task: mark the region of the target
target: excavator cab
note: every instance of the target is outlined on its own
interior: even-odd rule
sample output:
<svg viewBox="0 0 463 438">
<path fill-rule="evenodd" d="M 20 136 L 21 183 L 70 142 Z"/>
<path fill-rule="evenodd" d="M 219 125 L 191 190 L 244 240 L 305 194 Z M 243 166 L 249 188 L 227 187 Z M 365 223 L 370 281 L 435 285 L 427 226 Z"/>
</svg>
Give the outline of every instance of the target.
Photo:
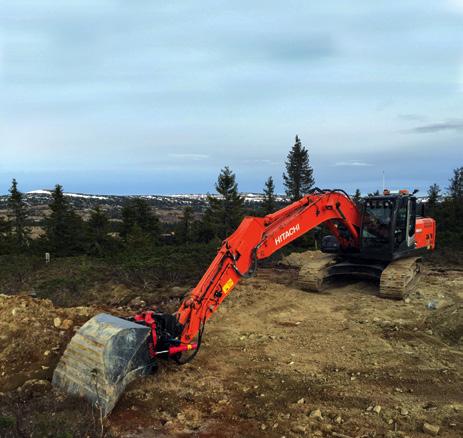
<svg viewBox="0 0 463 438">
<path fill-rule="evenodd" d="M 435 220 L 428 218 L 417 218 L 417 200 L 413 193 L 403 190 L 393 193 L 386 190 L 383 195 L 374 195 L 363 198 L 357 205 L 361 214 L 358 249 L 354 251 L 342 248 L 335 236 L 325 236 L 322 241 L 321 250 L 325 253 L 318 263 L 314 262 L 299 272 L 299 283 L 304 290 L 322 291 L 324 279 L 337 276 L 356 276 L 376 279 L 380 282 L 379 296 L 387 298 L 401 299 L 413 290 L 419 278 L 421 259 L 421 255 L 434 248 Z"/>
<path fill-rule="evenodd" d="M 406 255 L 415 249 L 416 203 L 416 198 L 407 191 L 401 191 L 397 194 L 391 194 L 386 190 L 384 196 L 371 196 L 364 198 L 362 212 L 362 221 L 360 245 L 360 255 L 366 258 L 380 260 L 393 260 Z"/>
</svg>

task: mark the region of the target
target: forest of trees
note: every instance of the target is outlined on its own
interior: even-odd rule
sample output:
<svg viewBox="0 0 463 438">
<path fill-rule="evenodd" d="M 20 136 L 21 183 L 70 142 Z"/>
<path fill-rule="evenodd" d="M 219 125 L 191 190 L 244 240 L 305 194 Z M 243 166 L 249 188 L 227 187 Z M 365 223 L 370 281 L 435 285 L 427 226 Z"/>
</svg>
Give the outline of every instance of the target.
<svg viewBox="0 0 463 438">
<path fill-rule="evenodd" d="M 146 251 L 167 243 L 160 240 L 161 224 L 153 210 L 145 200 L 132 197 L 122 209 L 122 221 L 115 230 L 110 227 L 109 218 L 101 208 L 95 208 L 87 222 L 83 220 L 67 202 L 61 185 L 56 185 L 52 193 L 52 201 L 49 206 L 51 212 L 41 225 L 45 232 L 40 238 L 32 239 L 27 225 L 28 211 L 23 195 L 19 190 L 17 181 L 13 178 L 8 203 L 8 218 L 0 218 L 0 254 L 39 254 L 49 253 L 54 257 L 72 256 L 85 254 L 95 256 L 113 255 L 118 252 L 137 251 Z M 272 175 L 265 181 L 263 202 L 259 209 L 251 211 L 244 206 L 244 199 L 240 194 L 235 173 L 226 165 L 221 171 L 215 184 L 215 190 L 221 197 L 208 196 L 208 206 L 201 218 L 196 218 L 191 207 L 185 207 L 180 222 L 170 226 L 173 237 L 168 244 L 185 245 L 195 243 L 206 244 L 212 241 L 218 243 L 235 230 L 245 214 L 264 215 L 269 214 L 281 207 L 276 200 L 275 187 Z M 313 174 L 307 149 L 303 147 L 298 136 L 288 155 L 284 182 L 289 200 L 298 200 L 310 190 L 314 183 Z"/>
<path fill-rule="evenodd" d="M 157 266 L 164 271 L 157 277 L 170 276 L 174 270 L 185 270 L 185 275 L 192 274 L 207 265 L 222 240 L 233 232 L 246 214 L 265 216 L 284 206 L 276 198 L 274 181 L 271 175 L 264 183 L 262 202 L 258 210 L 250 211 L 240 194 L 235 173 L 227 166 L 220 171 L 215 186 L 216 191 L 221 197 L 208 196 L 208 206 L 203 214 L 196 214 L 190 206 L 185 207 L 180 222 L 173 224 L 162 224 L 149 204 L 141 198 L 130 198 L 122 211 L 122 221 L 115 226 L 102 209 L 96 208 L 85 222 L 70 205 L 64 196 L 62 186 L 56 184 L 50 205 L 50 212 L 41 225 L 45 234 L 32 240 L 28 222 L 28 207 L 15 179 L 11 183 L 8 200 L 8 218 L 0 217 L 0 256 L 36 257 L 43 260 L 45 253 L 50 253 L 53 260 L 63 257 L 83 256 L 93 258 L 122 261 L 135 270 L 143 266 L 142 273 Z M 463 167 L 455 169 L 444 194 L 436 183 L 429 187 L 426 214 L 437 219 L 438 227 L 438 248 L 443 246 L 463 251 L 462 215 L 463 211 Z M 314 185 L 313 171 L 310 165 L 308 150 L 303 146 L 298 136 L 288 154 L 283 179 L 288 202 L 297 200 L 309 192 Z M 314 242 L 314 234 L 301 239 L 296 245 L 310 247 Z M 162 239 L 162 232 L 168 229 L 172 238 L 167 241 Z M 352 198 L 358 203 L 362 197 L 357 189 Z M 185 254 L 193 255 L 193 263 L 185 263 Z"/>
</svg>

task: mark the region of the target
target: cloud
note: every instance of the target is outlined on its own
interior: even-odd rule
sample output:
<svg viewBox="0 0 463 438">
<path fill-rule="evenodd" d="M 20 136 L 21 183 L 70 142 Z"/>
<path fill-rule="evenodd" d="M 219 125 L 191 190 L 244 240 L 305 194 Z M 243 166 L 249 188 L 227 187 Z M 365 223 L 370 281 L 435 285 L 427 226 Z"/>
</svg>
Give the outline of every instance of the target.
<svg viewBox="0 0 463 438">
<path fill-rule="evenodd" d="M 334 164 L 334 166 L 339 167 L 368 167 L 373 166 L 373 164 L 361 161 L 355 160 L 351 160 L 347 161 L 337 162 Z"/>
<path fill-rule="evenodd" d="M 422 122 L 426 120 L 426 117 L 422 115 L 418 114 L 408 113 L 401 113 L 403 114 L 398 114 L 398 119 L 409 121 Z"/>
<path fill-rule="evenodd" d="M 303 63 L 309 61 L 317 60 L 333 56 L 339 51 L 331 35 L 327 34 L 306 34 L 298 35 L 294 33 L 290 35 L 278 35 L 272 38 L 263 41 L 259 40 L 252 43 L 248 41 L 241 41 L 240 45 L 235 46 L 239 51 L 240 57 L 247 51 L 251 55 L 253 59 L 261 61 L 266 60 L 278 63 L 283 62 L 296 62 Z"/>
<path fill-rule="evenodd" d="M 416 133 L 434 133 L 444 131 L 463 131 L 463 120 L 450 120 L 446 121 L 434 123 L 418 126 L 410 130 L 409 132 Z"/>
<path fill-rule="evenodd" d="M 458 12 L 463 13 L 463 0 L 448 0 L 448 3 L 451 8 L 455 11 Z"/>
<path fill-rule="evenodd" d="M 206 154 L 186 153 L 169 153 L 168 155 L 169 157 L 181 160 L 188 160 L 199 161 L 206 160 L 210 158 L 210 156 Z"/>
</svg>

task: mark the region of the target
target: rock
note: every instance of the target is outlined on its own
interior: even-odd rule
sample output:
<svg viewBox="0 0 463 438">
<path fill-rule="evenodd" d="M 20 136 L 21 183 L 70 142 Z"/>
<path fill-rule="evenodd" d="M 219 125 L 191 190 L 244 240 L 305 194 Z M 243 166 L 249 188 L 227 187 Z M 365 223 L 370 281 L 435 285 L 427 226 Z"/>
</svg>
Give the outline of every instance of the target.
<svg viewBox="0 0 463 438">
<path fill-rule="evenodd" d="M 338 415 L 338 416 L 335 417 L 334 422 L 337 424 L 341 424 L 342 422 L 342 417 Z"/>
<path fill-rule="evenodd" d="M 323 419 L 322 414 L 320 410 L 321 409 L 317 409 L 310 412 L 310 418 L 313 418 L 321 420 Z"/>
<path fill-rule="evenodd" d="M 142 300 L 140 296 L 138 296 L 134 298 L 128 303 L 129 306 L 142 307 L 146 305 L 146 302 L 143 300 Z"/>
<path fill-rule="evenodd" d="M 11 311 L 12 316 L 16 316 L 19 310 L 18 308 L 13 308 Z"/>
<path fill-rule="evenodd" d="M 43 353 L 44 356 L 48 356 L 50 353 L 50 351 L 48 350 Z"/>
<path fill-rule="evenodd" d="M 46 391 L 50 388 L 51 384 L 50 382 L 46 380 L 36 379 L 30 379 L 32 380 L 28 380 L 17 390 L 20 392 L 28 393 L 30 394 L 37 395 Z"/>
<path fill-rule="evenodd" d="M 265 429 L 267 428 L 265 424 L 261 424 L 261 428 L 260 426 L 261 430 L 265 431 L 263 430 L 267 430 Z"/>
<path fill-rule="evenodd" d="M 73 327 L 74 323 L 74 321 L 70 319 L 66 319 L 62 322 L 61 327 L 62 329 L 67 330 L 71 329 Z"/>
<path fill-rule="evenodd" d="M 404 301 L 407 305 L 408 304 L 411 302 L 410 297 L 409 299 L 408 297 L 404 299 Z"/>
<path fill-rule="evenodd" d="M 353 438 L 350 435 L 346 435 L 342 433 L 334 432 L 334 431 L 330 434 L 334 437 L 339 438 Z"/>
<path fill-rule="evenodd" d="M 433 436 L 437 436 L 439 432 L 440 428 L 439 426 L 435 425 L 425 422 L 422 428 L 423 432 Z"/>
<path fill-rule="evenodd" d="M 184 421 L 186 419 L 185 414 L 184 414 L 181 412 L 180 411 L 177 415 L 177 419 L 181 421 Z"/>
<path fill-rule="evenodd" d="M 407 416 L 409 413 L 407 409 L 403 408 L 400 409 L 400 414 L 403 416 Z"/>
<path fill-rule="evenodd" d="M 298 404 L 304 404 L 305 403 L 305 399 L 303 398 L 302 398 L 298 400 L 297 403 Z"/>
<path fill-rule="evenodd" d="M 382 409 L 380 405 L 376 405 L 373 409 L 373 410 L 376 414 L 380 414 L 381 410 Z"/>
<path fill-rule="evenodd" d="M 291 431 L 295 433 L 305 433 L 306 431 L 306 427 L 302 425 L 298 424 L 293 424 L 291 428 Z"/>
<path fill-rule="evenodd" d="M 54 326 L 55 328 L 59 328 L 61 325 L 62 321 L 60 317 L 55 317 L 53 321 Z"/>
</svg>

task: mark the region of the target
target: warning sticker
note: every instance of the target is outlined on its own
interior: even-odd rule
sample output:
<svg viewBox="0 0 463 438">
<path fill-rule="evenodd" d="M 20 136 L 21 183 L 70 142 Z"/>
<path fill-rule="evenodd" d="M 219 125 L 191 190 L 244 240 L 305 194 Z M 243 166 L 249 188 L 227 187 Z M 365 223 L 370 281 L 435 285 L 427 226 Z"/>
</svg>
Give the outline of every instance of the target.
<svg viewBox="0 0 463 438">
<path fill-rule="evenodd" d="M 233 280 L 230 278 L 224 285 L 222 288 L 222 291 L 226 294 L 228 293 L 233 286 L 234 284 Z"/>
</svg>

